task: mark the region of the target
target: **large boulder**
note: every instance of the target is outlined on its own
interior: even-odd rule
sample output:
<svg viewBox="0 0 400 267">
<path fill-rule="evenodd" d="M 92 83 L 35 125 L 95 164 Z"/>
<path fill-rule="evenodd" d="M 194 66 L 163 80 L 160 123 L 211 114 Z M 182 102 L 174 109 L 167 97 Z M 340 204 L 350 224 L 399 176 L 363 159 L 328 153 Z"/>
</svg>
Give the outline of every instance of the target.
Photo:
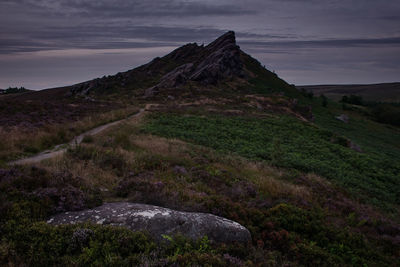
<svg viewBox="0 0 400 267">
<path fill-rule="evenodd" d="M 183 212 L 156 206 L 124 202 L 108 203 L 96 208 L 77 212 L 69 212 L 61 213 L 50 218 L 47 222 L 54 225 L 65 224 L 73 224 L 88 221 L 99 224 L 119 226 L 126 227 L 134 231 L 147 231 L 160 241 L 163 235 L 169 235 L 182 234 L 187 237 L 193 239 L 197 239 L 206 235 L 209 239 L 218 242 L 247 242 L 251 240 L 250 232 L 244 227 L 238 223 L 227 219 L 210 214 L 203 213 Z"/>
</svg>

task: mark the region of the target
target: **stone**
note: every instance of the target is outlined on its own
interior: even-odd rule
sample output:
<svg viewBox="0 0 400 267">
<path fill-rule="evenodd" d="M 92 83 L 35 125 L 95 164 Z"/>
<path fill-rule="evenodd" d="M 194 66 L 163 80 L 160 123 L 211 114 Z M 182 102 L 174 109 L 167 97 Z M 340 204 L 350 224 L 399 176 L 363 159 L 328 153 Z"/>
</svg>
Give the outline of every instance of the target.
<svg viewBox="0 0 400 267">
<path fill-rule="evenodd" d="M 194 81 L 204 85 L 214 85 L 223 80 L 235 77 L 244 77 L 243 64 L 240 58 L 240 47 L 236 45 L 235 33 L 230 31 L 220 37 L 206 47 L 198 46 L 194 44 L 191 44 L 184 49 L 173 52 L 171 57 L 177 60 L 179 59 L 184 61 L 187 56 L 195 53 L 203 55 L 194 62 L 186 63 L 179 66 L 162 77 L 157 85 L 149 88 L 145 91 L 145 97 L 152 97 L 159 93 L 163 88 L 168 89 L 181 87 L 190 81 Z"/>
<path fill-rule="evenodd" d="M 335 117 L 336 119 L 341 121 L 345 123 L 348 123 L 349 122 L 349 118 L 346 114 L 342 114 L 339 116 Z"/>
<path fill-rule="evenodd" d="M 205 213 L 183 212 L 161 207 L 143 204 L 139 204 L 126 202 L 119 202 L 115 203 L 107 203 L 97 208 L 74 212 L 67 212 L 58 214 L 50 218 L 47 223 L 54 225 L 79 223 L 88 221 L 99 224 L 125 227 L 133 231 L 148 231 L 157 240 L 163 240 L 162 235 L 169 235 L 182 234 L 187 237 L 195 240 L 205 236 L 216 242 L 230 243 L 231 242 L 240 242 L 245 243 L 251 241 L 251 236 L 249 231 L 243 226 L 236 222 L 214 215 Z"/>
<path fill-rule="evenodd" d="M 223 79 L 235 76 L 243 77 L 243 65 L 240 59 L 240 48 L 236 45 L 235 34 L 232 30 L 220 37 L 205 48 L 209 54 L 205 59 L 198 64 L 196 69 L 189 79 L 195 81 L 199 81 L 205 84 L 214 84 Z"/>
<path fill-rule="evenodd" d="M 174 172 L 178 174 L 182 174 L 184 175 L 188 174 L 188 172 L 185 167 L 182 166 L 178 166 L 178 165 L 174 167 Z"/>
<path fill-rule="evenodd" d="M 363 153 L 363 150 L 360 148 L 362 147 L 360 147 L 352 141 L 350 140 L 349 139 L 348 146 L 349 148 L 359 153 Z"/>
</svg>

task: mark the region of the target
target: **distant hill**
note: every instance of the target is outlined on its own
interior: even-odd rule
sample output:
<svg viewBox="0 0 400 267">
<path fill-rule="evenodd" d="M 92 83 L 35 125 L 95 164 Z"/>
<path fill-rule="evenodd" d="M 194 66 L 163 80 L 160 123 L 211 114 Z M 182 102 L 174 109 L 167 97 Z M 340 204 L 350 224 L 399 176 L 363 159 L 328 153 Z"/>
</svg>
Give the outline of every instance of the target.
<svg viewBox="0 0 400 267">
<path fill-rule="evenodd" d="M 400 82 L 395 83 L 386 83 L 376 84 L 362 85 L 358 84 L 350 85 L 321 85 L 297 86 L 298 89 L 303 89 L 314 92 L 314 94 L 319 95 L 323 94 L 328 97 L 335 100 L 339 100 L 344 95 L 350 95 L 350 94 L 362 96 L 364 100 L 368 101 L 389 102 L 400 102 Z"/>
</svg>

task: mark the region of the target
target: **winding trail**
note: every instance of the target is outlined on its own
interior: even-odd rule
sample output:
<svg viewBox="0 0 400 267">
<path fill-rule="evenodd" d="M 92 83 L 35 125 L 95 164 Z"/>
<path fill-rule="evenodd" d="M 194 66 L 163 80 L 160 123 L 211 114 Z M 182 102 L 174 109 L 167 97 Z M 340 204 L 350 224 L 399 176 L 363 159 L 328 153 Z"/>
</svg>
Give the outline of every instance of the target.
<svg viewBox="0 0 400 267">
<path fill-rule="evenodd" d="M 126 118 L 105 124 L 92 129 L 81 134 L 75 137 L 68 143 L 57 145 L 52 149 L 41 152 L 33 156 L 9 162 L 8 165 L 19 165 L 35 163 L 39 162 L 43 160 L 53 158 L 57 156 L 61 155 L 67 151 L 67 147 L 73 147 L 79 145 L 83 140 L 85 136 L 92 136 L 97 134 L 111 127 L 133 118 L 138 117 L 144 113 L 148 107 L 140 109 L 138 113 L 132 115 Z"/>
</svg>

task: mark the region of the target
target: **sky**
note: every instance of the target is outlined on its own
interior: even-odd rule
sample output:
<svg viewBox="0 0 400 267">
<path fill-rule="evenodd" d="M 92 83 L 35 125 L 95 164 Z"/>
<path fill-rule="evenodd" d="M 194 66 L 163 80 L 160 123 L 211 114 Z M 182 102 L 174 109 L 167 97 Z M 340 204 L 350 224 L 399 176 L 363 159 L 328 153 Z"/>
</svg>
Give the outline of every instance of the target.
<svg viewBox="0 0 400 267">
<path fill-rule="evenodd" d="M 69 85 L 131 69 L 146 63 L 156 57 L 165 55 L 181 45 L 194 42 L 207 44 L 230 29 L 236 32 L 237 42 L 241 49 L 257 59 L 270 70 L 275 72 L 288 82 L 296 85 L 317 84 L 362 84 L 400 81 L 400 0 L 394 0 L 151 0 L 0 0 L 0 88 L 23 86 L 30 89 L 41 89 Z"/>
</svg>

